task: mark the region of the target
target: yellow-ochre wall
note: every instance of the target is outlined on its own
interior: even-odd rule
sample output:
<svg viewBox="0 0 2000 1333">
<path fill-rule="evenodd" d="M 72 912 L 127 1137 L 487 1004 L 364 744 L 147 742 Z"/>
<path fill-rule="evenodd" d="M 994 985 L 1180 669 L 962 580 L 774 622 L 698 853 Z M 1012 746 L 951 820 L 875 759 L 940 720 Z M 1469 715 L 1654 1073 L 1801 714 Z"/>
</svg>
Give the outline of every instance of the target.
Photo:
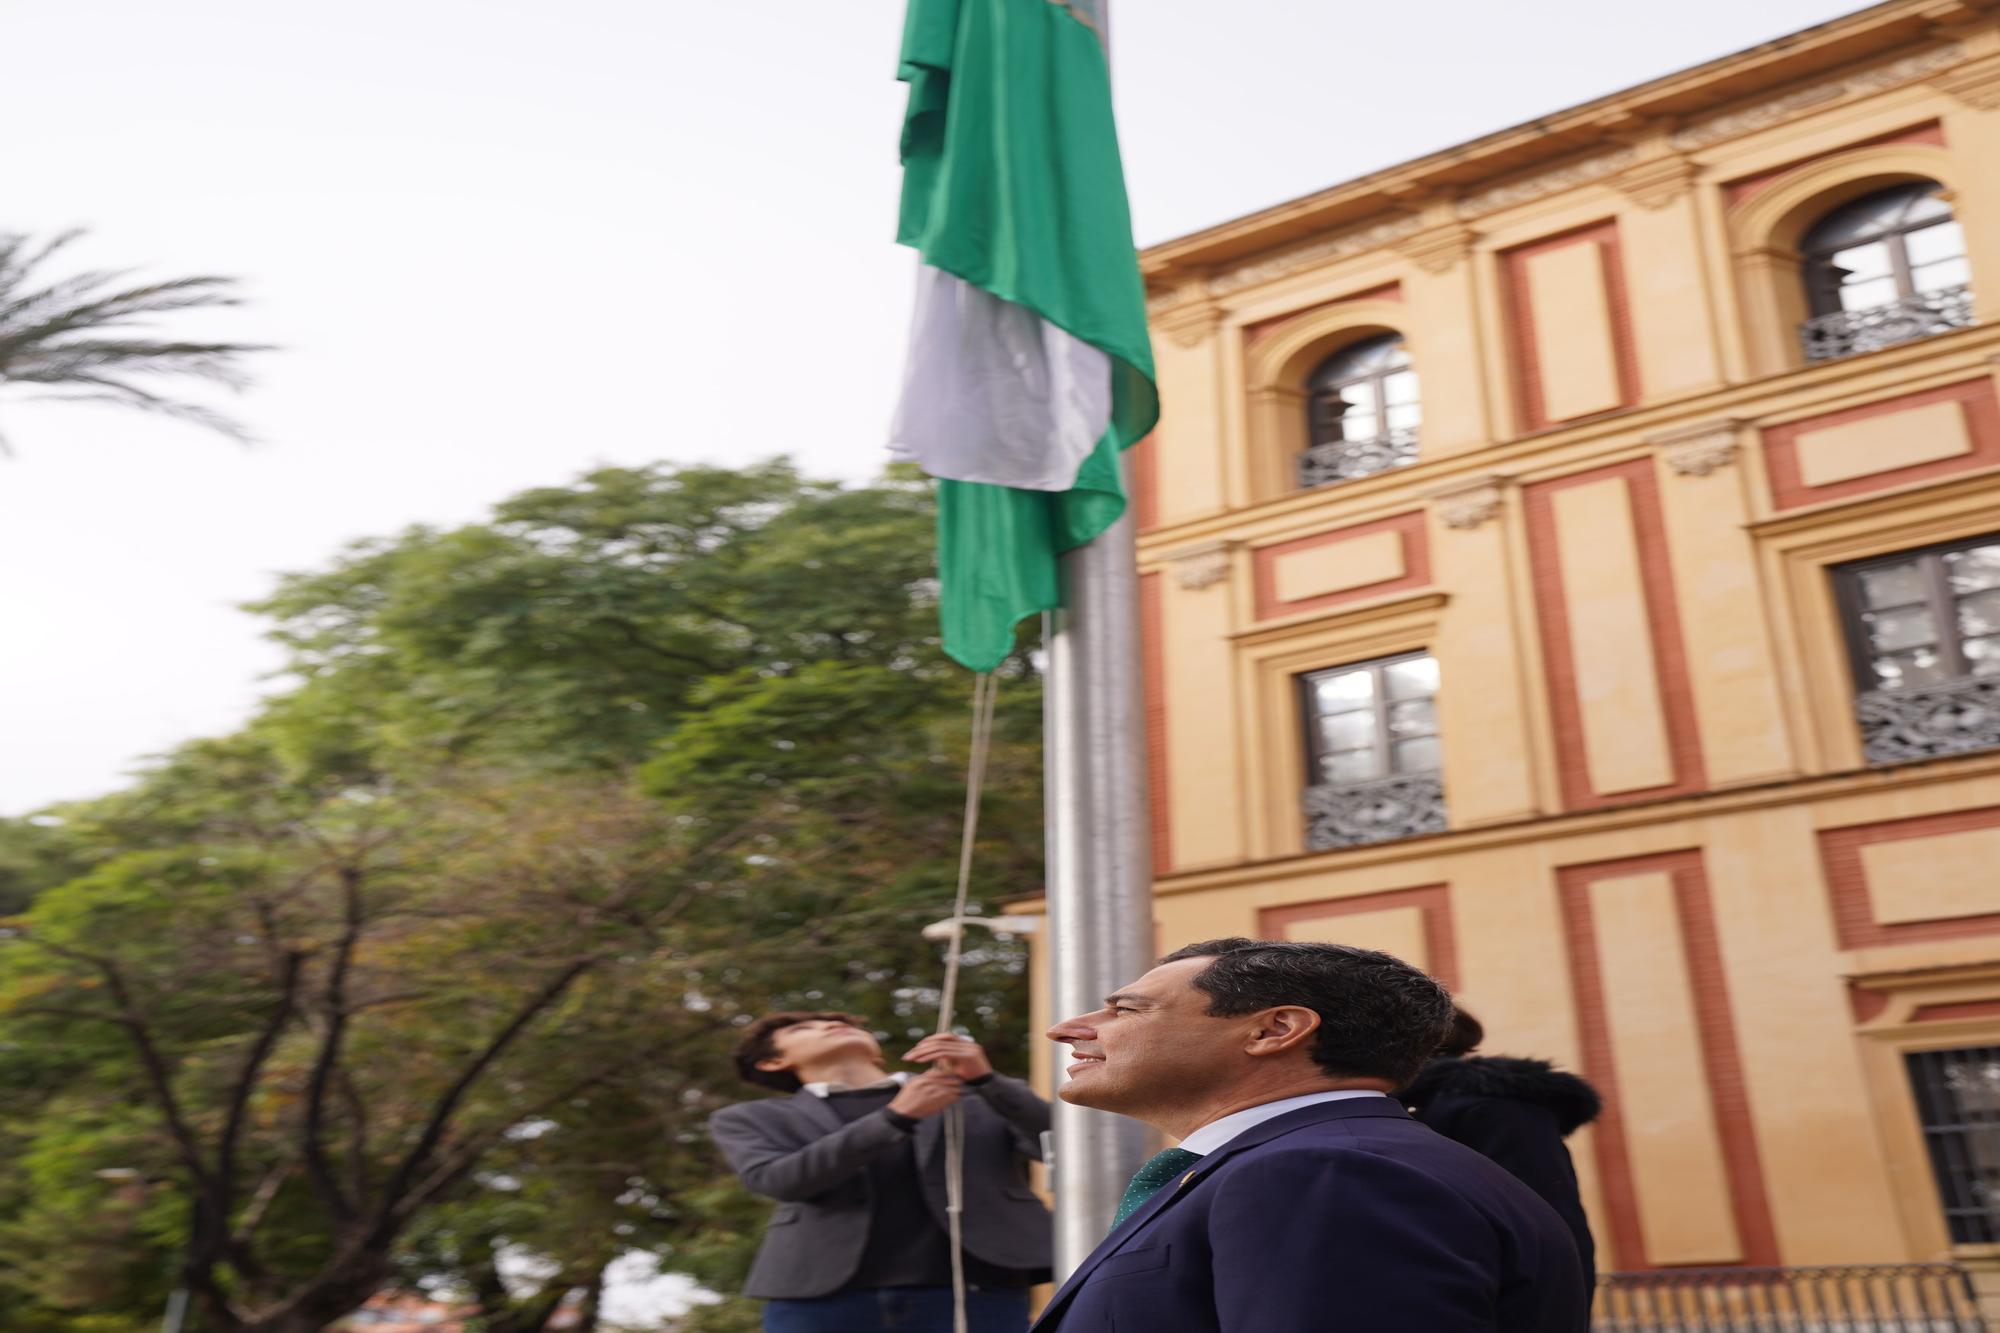
<svg viewBox="0 0 2000 1333">
<path fill-rule="evenodd" d="M 1341 940 L 1399 949 L 1445 977 L 1488 1029 L 1487 1052 L 1545 1057 L 1604 1082 L 1612 1111 L 1572 1142 L 1605 1267 L 1893 1262 L 1953 1255 L 1903 1062 L 1906 1051 L 2000 1043 L 2000 749 L 1890 766 L 1865 762 L 1831 565 L 2000 531 L 2000 7 L 1987 0 L 1895 2 L 1146 252 L 1164 418 L 1138 464 L 1161 947 L 1228 934 Z M 1329 852 L 1306 849 L 1299 673 L 1420 649 L 1438 659 L 1447 831 Z M 1807 364 L 1798 346 L 1800 233 L 1857 194 L 1913 178 L 1939 181 L 1968 238 L 1974 325 L 1839 360 Z M 1422 381 L 1423 423 L 1415 465 L 1303 492 L 1295 484 L 1307 374 L 1342 344 L 1385 330 L 1403 335 Z"/>
</svg>

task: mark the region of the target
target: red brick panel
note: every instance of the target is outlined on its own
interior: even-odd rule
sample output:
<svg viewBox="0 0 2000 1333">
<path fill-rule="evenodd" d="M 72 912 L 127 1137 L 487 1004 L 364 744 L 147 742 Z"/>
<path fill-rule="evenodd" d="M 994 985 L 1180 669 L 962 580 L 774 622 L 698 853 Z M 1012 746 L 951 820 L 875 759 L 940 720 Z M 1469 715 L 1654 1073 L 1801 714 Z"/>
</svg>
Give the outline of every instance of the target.
<svg viewBox="0 0 2000 1333">
<path fill-rule="evenodd" d="M 1159 526 L 1159 502 L 1158 447 L 1155 434 L 1150 434 L 1134 444 L 1130 450 L 1133 493 L 1132 500 L 1135 528 L 1142 532 Z"/>
<path fill-rule="evenodd" d="M 1983 377 L 1768 428 L 1762 434 L 1774 506 L 1780 509 L 1849 498 L 1889 488 L 1938 479 L 1970 470 L 2000 465 L 2000 411 L 1991 377 Z M 1818 486 L 1807 486 L 1801 481 L 1797 452 L 1797 438 L 1806 433 L 1941 402 L 1960 402 L 1966 414 L 1972 450 L 1966 454 Z"/>
<path fill-rule="evenodd" d="M 1911 1018 L 1918 1022 L 1992 1018 L 2000 1015 L 2000 1000 L 1979 1000 L 1918 1005 Z"/>
<path fill-rule="evenodd" d="M 1873 843 L 1938 836 L 2000 826 L 2000 806 L 1923 817 L 1820 830 L 1819 845 L 1837 937 L 1842 948 L 1848 949 L 1971 937 L 2000 933 L 2000 912 L 1928 922 L 1879 923 L 1875 919 L 1861 854 L 1862 848 Z"/>
<path fill-rule="evenodd" d="M 1328 900 L 1259 909 L 1258 936 L 1267 939 L 1284 939 L 1286 928 L 1296 922 L 1414 907 L 1420 908 L 1429 972 L 1451 990 L 1458 987 L 1458 964 L 1448 885 L 1436 884 Z"/>
<path fill-rule="evenodd" d="M 1523 490 L 1533 589 L 1552 705 L 1560 785 L 1566 808 L 1585 809 L 1695 793 L 1705 788 L 1706 780 L 1655 472 L 1649 459 L 1638 459 L 1531 485 Z M 1562 582 L 1551 496 L 1563 489 L 1613 477 L 1624 476 L 1632 499 L 1634 528 L 1675 777 L 1671 785 L 1601 797 L 1591 788 L 1567 601 Z"/>
<path fill-rule="evenodd" d="M 1404 299 L 1400 282 L 1392 282 L 1347 295 L 1307 308 L 1246 325 L 1243 330 L 1246 348 L 1253 348 L 1287 327 L 1327 309 L 1350 303 L 1366 301 L 1400 301 Z"/>
<path fill-rule="evenodd" d="M 1589 890 L 1600 880 L 1665 871 L 1671 876 L 1711 1106 L 1721 1141 L 1732 1209 L 1747 1266 L 1775 1265 L 1779 1256 L 1746 1089 L 1704 866 L 1699 851 L 1685 851 L 1560 868 L 1558 882 L 1568 955 L 1582 1041 L 1584 1073 L 1604 1097 L 1605 1110 L 1595 1125 L 1594 1141 L 1615 1267 L 1625 1270 L 1659 1267 L 1647 1258 L 1618 1087 L 1617 1061 L 1606 1016 L 1604 981 L 1594 933 Z"/>
<path fill-rule="evenodd" d="M 1762 193 L 1788 175 L 1802 167 L 1839 153 L 1865 147 L 1899 143 L 1924 144 L 1941 147 L 1947 144 L 1941 123 L 1933 122 L 1893 132 L 1800 159 L 1725 183 L 1724 190 L 1726 205 L 1732 207 Z"/>
<path fill-rule="evenodd" d="M 1423 511 L 1414 511 L 1367 523 L 1346 527 L 1256 549 L 1253 553 L 1253 584 L 1256 616 L 1260 619 L 1327 609 L 1349 602 L 1426 586 L 1432 581 L 1426 520 Z M 1276 587 L 1276 563 L 1284 557 L 1305 550 L 1393 530 L 1400 534 L 1405 573 L 1399 577 L 1319 596 L 1286 601 L 1279 598 Z"/>
<path fill-rule="evenodd" d="M 1140 577 L 1140 604 L 1143 698 L 1147 751 L 1148 798 L 1154 875 L 1165 875 L 1173 868 L 1169 802 L 1170 780 L 1168 768 L 1166 692 L 1164 678 L 1163 621 L 1163 587 L 1160 573 L 1148 573 Z"/>
<path fill-rule="evenodd" d="M 1615 221 L 1606 221 L 1506 251 L 1501 256 L 1502 287 L 1518 401 L 1525 431 L 1538 431 L 1558 424 L 1547 416 L 1533 304 L 1526 279 L 1526 262 L 1537 255 L 1571 245 L 1592 244 L 1601 249 L 1620 389 L 1619 411 L 1637 404 L 1642 388 L 1630 304 L 1622 263 L 1622 247 Z"/>
</svg>

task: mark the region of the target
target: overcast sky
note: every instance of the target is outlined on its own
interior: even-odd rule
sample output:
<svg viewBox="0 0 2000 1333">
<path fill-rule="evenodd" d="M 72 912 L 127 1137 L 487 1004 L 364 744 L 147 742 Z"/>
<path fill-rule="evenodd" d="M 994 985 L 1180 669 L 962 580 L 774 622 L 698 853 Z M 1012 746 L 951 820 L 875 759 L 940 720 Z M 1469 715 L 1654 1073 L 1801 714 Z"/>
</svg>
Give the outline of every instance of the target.
<svg viewBox="0 0 2000 1333">
<path fill-rule="evenodd" d="M 598 462 L 741 461 L 787 452 L 821 474 L 857 479 L 875 472 L 900 368 L 911 258 L 892 244 L 901 89 L 892 78 L 902 7 L 891 0 L 394 0 L 61 0 L 0 0 L 9 73 L 0 84 L 0 230 L 94 229 L 80 260 L 242 276 L 255 303 L 200 329 L 280 345 L 239 407 L 263 442 L 249 451 L 182 425 L 95 408 L 0 402 L 0 422 L 17 449 L 0 482 L 0 815 L 112 789 L 141 757 L 241 722 L 279 664 L 257 621 L 234 607 L 267 591 L 276 572 L 321 566 L 349 539 L 469 519 L 514 490 L 562 482 Z M 1660 7 L 1581 0 L 1439 0 L 1397 5 L 1298 0 L 1115 0 L 1114 77 L 1139 241 L 1154 242 L 1851 11 L 1827 0 L 1686 0 Z"/>
</svg>

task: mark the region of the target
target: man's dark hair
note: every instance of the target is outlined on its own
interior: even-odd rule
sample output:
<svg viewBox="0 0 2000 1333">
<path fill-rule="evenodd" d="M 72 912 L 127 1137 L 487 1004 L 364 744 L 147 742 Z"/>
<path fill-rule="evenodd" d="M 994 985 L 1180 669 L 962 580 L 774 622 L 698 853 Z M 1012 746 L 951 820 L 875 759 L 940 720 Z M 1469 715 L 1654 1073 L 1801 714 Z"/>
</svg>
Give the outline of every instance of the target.
<svg viewBox="0 0 2000 1333">
<path fill-rule="evenodd" d="M 1448 1057 L 1462 1057 L 1474 1051 L 1484 1039 L 1483 1025 L 1473 1016 L 1461 1008 L 1454 1007 L 1450 1030 L 1438 1053 Z"/>
<path fill-rule="evenodd" d="M 1288 1004 L 1312 1009 L 1321 1019 L 1310 1055 L 1328 1075 L 1344 1078 L 1380 1078 L 1399 1088 L 1406 1085 L 1446 1039 L 1455 1009 L 1447 990 L 1436 980 L 1404 961 L 1377 951 L 1329 943 L 1264 941 L 1235 937 L 1190 944 L 1167 955 L 1161 963 L 1206 957 L 1214 960 L 1191 980 L 1209 999 L 1207 1014 L 1230 1018 Z"/>
<path fill-rule="evenodd" d="M 852 1013 L 829 1011 L 786 1011 L 766 1015 L 756 1020 L 746 1028 L 732 1055 L 737 1074 L 745 1082 L 782 1092 L 797 1092 L 803 1085 L 791 1071 L 768 1071 L 757 1068 L 758 1062 L 778 1056 L 773 1034 L 787 1027 L 809 1021 L 826 1020 L 847 1022 L 865 1031 L 869 1028 L 868 1020 Z"/>
</svg>

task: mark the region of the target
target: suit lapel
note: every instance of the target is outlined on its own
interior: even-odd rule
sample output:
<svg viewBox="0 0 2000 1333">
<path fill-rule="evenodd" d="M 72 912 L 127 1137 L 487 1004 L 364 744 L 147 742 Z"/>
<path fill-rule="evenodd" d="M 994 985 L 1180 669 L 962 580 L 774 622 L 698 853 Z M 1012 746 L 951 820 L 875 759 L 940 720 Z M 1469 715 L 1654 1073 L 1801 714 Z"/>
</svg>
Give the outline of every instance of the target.
<svg viewBox="0 0 2000 1333">
<path fill-rule="evenodd" d="M 1346 1099 L 1307 1106 L 1256 1125 L 1204 1157 L 1197 1165 L 1158 1192 L 1108 1235 L 1057 1290 L 1029 1333 L 1050 1333 L 1065 1306 L 1096 1267 L 1130 1241 L 1157 1216 L 1228 1158 L 1309 1124 L 1353 1116 L 1383 1116 L 1408 1120 L 1408 1112 L 1391 1097 Z"/>
<path fill-rule="evenodd" d="M 1058 1316 L 1075 1292 L 1102 1261 L 1121 1249 L 1143 1229 L 1146 1225 L 1221 1160 L 1224 1154 L 1219 1152 L 1204 1157 L 1197 1165 L 1157 1191 L 1127 1219 L 1112 1230 L 1100 1244 L 1077 1268 L 1056 1292 L 1031 1330 L 1042 1330 L 1052 1317 Z"/>
</svg>

